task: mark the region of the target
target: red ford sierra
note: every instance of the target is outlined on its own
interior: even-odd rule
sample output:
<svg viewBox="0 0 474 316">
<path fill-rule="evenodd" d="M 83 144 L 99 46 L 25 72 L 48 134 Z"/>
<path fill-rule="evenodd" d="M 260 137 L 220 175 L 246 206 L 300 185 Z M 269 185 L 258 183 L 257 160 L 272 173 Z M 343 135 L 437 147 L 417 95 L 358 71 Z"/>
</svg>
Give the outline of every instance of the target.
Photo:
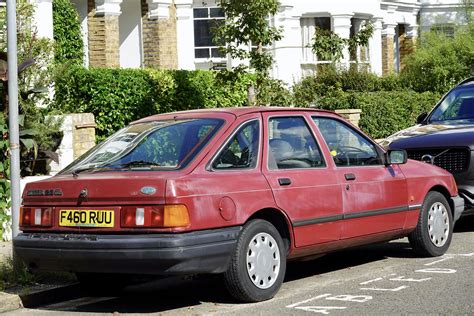
<svg viewBox="0 0 474 316">
<path fill-rule="evenodd" d="M 92 286 L 112 276 L 116 282 L 132 274 L 167 275 L 222 273 L 231 294 L 240 301 L 253 302 L 272 298 L 278 291 L 284 278 L 287 261 L 359 245 L 386 241 L 407 236 L 413 249 L 422 256 L 439 256 L 446 252 L 450 244 L 455 221 L 460 217 L 464 204 L 451 174 L 438 167 L 408 159 L 404 150 L 385 151 L 357 128 L 332 112 L 310 109 L 261 107 L 187 111 L 153 116 L 139 120 L 122 129 L 78 159 L 54 177 L 27 185 L 24 192 L 20 221 L 22 233 L 13 241 L 16 254 L 33 270 L 68 271 L 76 273 L 80 282 Z"/>
</svg>

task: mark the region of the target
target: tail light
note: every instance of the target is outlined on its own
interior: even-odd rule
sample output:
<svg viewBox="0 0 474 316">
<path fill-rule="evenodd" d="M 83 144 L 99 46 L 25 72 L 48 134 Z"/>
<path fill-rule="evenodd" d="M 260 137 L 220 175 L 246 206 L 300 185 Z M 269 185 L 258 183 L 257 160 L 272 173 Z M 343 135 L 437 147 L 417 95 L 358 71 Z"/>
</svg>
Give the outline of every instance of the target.
<svg viewBox="0 0 474 316">
<path fill-rule="evenodd" d="M 26 207 L 22 207 L 20 210 L 20 226 L 25 227 L 52 227 L 52 208 L 48 208 Z"/>
<path fill-rule="evenodd" d="M 187 208 L 185 205 L 162 205 L 158 206 L 143 206 L 123 207 L 121 211 L 121 227 L 139 228 L 142 227 L 146 228 L 155 227 L 159 228 L 172 227 L 184 227 L 189 225 L 189 216 Z"/>
</svg>

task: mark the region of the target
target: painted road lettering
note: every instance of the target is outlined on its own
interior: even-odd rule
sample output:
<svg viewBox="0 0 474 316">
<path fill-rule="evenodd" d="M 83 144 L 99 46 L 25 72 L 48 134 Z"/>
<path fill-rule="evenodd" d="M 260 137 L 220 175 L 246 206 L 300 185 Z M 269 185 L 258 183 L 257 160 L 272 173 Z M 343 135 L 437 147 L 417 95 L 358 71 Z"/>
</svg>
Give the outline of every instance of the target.
<svg viewBox="0 0 474 316">
<path fill-rule="evenodd" d="M 329 315 L 331 311 L 337 311 L 346 310 L 348 306 L 325 306 L 313 304 L 315 300 L 337 301 L 351 303 L 365 303 L 373 299 L 373 297 L 369 295 L 353 295 L 343 294 L 335 295 L 327 293 L 315 297 L 286 306 L 288 308 L 321 314 Z M 432 277 L 420 278 L 412 278 L 395 274 L 390 274 L 390 275 L 375 278 L 358 283 L 362 286 L 372 284 L 381 281 L 421 283 L 432 280 Z M 375 286 L 369 287 L 360 287 L 359 290 L 364 291 L 393 292 L 398 292 L 409 288 L 408 284 L 394 287 L 379 287 Z M 443 274 L 452 274 L 457 272 L 457 270 L 449 268 L 438 268 L 434 267 L 415 270 L 414 272 L 422 273 Z M 470 253 L 466 254 L 451 254 L 431 262 L 424 264 L 426 266 L 432 266 L 451 259 L 456 256 L 463 257 L 469 257 L 474 256 L 474 253 Z"/>
</svg>

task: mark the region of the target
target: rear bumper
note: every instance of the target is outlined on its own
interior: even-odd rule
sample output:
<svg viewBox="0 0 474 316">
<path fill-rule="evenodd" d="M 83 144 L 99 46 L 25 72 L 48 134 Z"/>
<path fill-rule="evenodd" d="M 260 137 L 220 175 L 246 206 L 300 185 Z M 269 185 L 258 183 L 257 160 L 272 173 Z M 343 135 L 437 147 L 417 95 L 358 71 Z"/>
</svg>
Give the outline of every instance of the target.
<svg viewBox="0 0 474 316">
<path fill-rule="evenodd" d="M 46 271 L 59 271 L 101 273 L 121 273 L 170 275 L 204 273 L 220 273 L 226 271 L 238 237 L 241 226 L 227 228 L 186 233 L 139 235 L 102 235 L 35 233 L 24 233 L 14 238 L 13 243 L 15 254 L 20 258 L 31 268 Z"/>
</svg>

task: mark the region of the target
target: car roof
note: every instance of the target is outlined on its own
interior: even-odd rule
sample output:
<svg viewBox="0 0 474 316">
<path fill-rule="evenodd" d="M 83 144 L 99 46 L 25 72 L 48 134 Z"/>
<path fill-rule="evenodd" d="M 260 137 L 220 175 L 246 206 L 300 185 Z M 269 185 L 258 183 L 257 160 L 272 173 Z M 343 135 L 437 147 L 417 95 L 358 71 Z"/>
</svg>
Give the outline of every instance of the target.
<svg viewBox="0 0 474 316">
<path fill-rule="evenodd" d="M 170 117 L 178 115 L 182 117 L 184 116 L 193 115 L 225 114 L 230 115 L 237 117 L 248 114 L 254 113 L 277 112 L 302 112 L 321 113 L 325 113 L 334 115 L 339 116 L 339 115 L 332 111 L 317 109 L 313 108 L 291 107 L 283 107 L 264 106 L 260 107 L 241 107 L 223 108 L 201 109 L 174 112 L 159 114 L 147 117 L 139 120 L 132 123 L 144 122 L 163 119 L 169 119 Z"/>
<path fill-rule="evenodd" d="M 469 77 L 471 78 L 468 78 L 460 82 L 457 86 L 457 87 L 461 87 L 472 86 L 474 85 L 474 77 Z"/>
</svg>

